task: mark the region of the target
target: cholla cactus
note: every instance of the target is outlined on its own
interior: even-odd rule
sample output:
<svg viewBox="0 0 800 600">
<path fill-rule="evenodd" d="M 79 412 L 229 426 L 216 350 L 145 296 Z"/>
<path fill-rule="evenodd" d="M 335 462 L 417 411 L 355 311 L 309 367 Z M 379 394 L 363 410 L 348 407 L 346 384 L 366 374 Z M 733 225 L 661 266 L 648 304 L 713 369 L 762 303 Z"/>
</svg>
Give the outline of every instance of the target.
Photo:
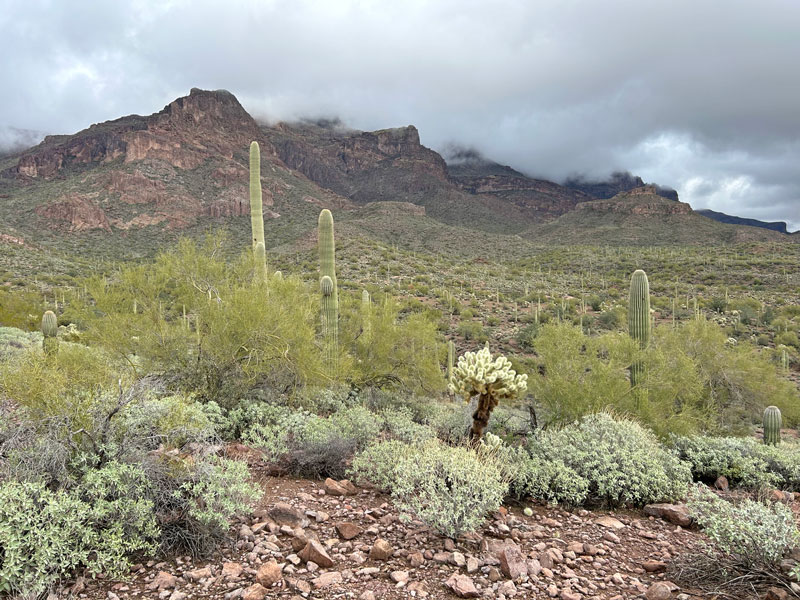
<svg viewBox="0 0 800 600">
<path fill-rule="evenodd" d="M 43 315 L 41 325 L 41 329 L 43 336 L 43 351 L 49 356 L 57 355 L 59 342 L 57 335 L 58 331 L 57 317 L 53 312 L 48 310 Z"/>
<path fill-rule="evenodd" d="M 764 443 L 768 445 L 776 445 L 780 443 L 781 434 L 782 418 L 780 409 L 775 406 L 770 406 L 765 409 L 763 419 Z"/>
<path fill-rule="evenodd" d="M 479 396 L 478 405 L 473 417 L 471 437 L 474 443 L 480 440 L 487 425 L 492 411 L 501 399 L 514 398 L 527 391 L 527 375 L 523 374 L 518 375 L 511 367 L 510 361 L 502 355 L 494 359 L 487 347 L 477 352 L 467 352 L 459 358 L 449 385 L 450 393 L 462 395 L 468 401 L 475 395 Z"/>
</svg>

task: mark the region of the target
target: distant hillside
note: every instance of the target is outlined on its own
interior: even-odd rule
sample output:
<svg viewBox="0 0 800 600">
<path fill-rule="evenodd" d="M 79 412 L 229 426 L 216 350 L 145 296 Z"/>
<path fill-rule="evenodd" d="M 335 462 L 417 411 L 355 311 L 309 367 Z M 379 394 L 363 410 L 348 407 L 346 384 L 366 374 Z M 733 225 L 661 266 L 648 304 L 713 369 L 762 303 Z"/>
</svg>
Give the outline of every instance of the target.
<svg viewBox="0 0 800 600">
<path fill-rule="evenodd" d="M 628 172 L 613 172 L 607 180 L 589 180 L 582 177 L 573 177 L 566 180 L 563 186 L 581 191 L 592 197 L 602 199 L 609 199 L 620 193 L 640 188 L 646 184 L 639 176 L 635 176 Z M 657 194 L 665 198 L 676 201 L 680 200 L 677 191 L 671 188 L 653 184 Z"/>
<path fill-rule="evenodd" d="M 552 222 L 532 227 L 524 236 L 540 243 L 553 244 L 666 245 L 707 245 L 755 241 L 789 239 L 776 232 L 719 223 L 695 213 L 688 204 L 667 199 L 659 195 L 656 186 L 644 186 L 604 200 L 595 200 L 578 204 L 575 209 Z"/>
<path fill-rule="evenodd" d="M 756 227 L 762 228 L 783 233 L 788 233 L 786 222 L 781 221 L 773 222 L 769 222 L 729 215 L 724 213 L 706 209 L 702 209 L 695 211 L 699 214 L 719 222 L 738 225 Z"/>
</svg>

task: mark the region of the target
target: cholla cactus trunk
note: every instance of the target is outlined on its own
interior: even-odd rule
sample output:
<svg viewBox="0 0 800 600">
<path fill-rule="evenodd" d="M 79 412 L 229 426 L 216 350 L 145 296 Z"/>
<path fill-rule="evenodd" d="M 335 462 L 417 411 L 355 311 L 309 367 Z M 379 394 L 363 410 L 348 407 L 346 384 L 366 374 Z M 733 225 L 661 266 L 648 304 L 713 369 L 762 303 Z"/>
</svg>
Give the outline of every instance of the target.
<svg viewBox="0 0 800 600">
<path fill-rule="evenodd" d="M 479 442 L 487 426 L 491 413 L 501 399 L 513 399 L 527 390 L 527 374 L 518 375 L 511 367 L 511 363 L 504 355 L 493 359 L 488 346 L 478 352 L 468 352 L 459 358 L 448 388 L 452 394 L 460 393 L 468 402 L 473 396 L 478 395 L 478 406 L 474 413 L 470 436 L 473 443 Z"/>
<path fill-rule="evenodd" d="M 649 284 L 646 273 L 642 270 L 637 270 L 632 274 L 630 289 L 628 315 L 629 335 L 638 342 L 640 349 L 645 349 L 649 345 L 651 325 L 650 314 Z M 635 387 L 642 382 L 644 375 L 644 364 L 640 361 L 636 361 L 631 366 L 630 372 L 631 376 L 631 385 Z"/>
<path fill-rule="evenodd" d="M 362 322 L 362 335 L 366 343 L 371 340 L 371 301 L 369 293 L 366 289 L 362 291 L 362 302 L 361 306 Z"/>
<path fill-rule="evenodd" d="M 253 141 L 250 146 L 249 164 L 250 168 L 250 206 L 252 242 L 254 257 L 255 280 L 260 283 L 265 282 L 267 270 L 266 261 L 266 249 L 264 235 L 264 230 L 260 159 L 260 151 L 258 143 Z"/>
<path fill-rule="evenodd" d="M 48 310 L 43 315 L 41 325 L 41 329 L 43 336 L 43 351 L 49 356 L 57 355 L 59 342 L 57 335 L 58 331 L 57 317 L 53 312 Z"/>
<path fill-rule="evenodd" d="M 326 356 L 331 376 L 336 375 L 338 359 L 338 290 L 335 269 L 335 249 L 334 226 L 333 218 L 329 209 L 323 209 L 319 215 L 318 226 L 318 237 L 320 260 L 320 270 L 322 298 L 323 330 L 326 341 Z M 326 277 L 330 283 L 325 282 Z M 329 290 L 327 296 L 325 290 Z"/>
<path fill-rule="evenodd" d="M 763 419 L 764 443 L 768 445 L 776 445 L 780 443 L 781 439 L 782 416 L 779 408 L 775 406 L 770 406 L 765 409 Z"/>
</svg>

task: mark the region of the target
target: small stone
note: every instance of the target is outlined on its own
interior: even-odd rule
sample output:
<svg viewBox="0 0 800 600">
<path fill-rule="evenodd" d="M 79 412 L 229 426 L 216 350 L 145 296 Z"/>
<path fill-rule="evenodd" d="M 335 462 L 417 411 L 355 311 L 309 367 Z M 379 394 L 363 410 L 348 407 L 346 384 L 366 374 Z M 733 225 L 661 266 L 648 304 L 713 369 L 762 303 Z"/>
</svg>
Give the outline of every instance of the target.
<svg viewBox="0 0 800 600">
<path fill-rule="evenodd" d="M 715 488 L 724 492 L 727 492 L 729 488 L 729 483 L 728 479 L 724 476 L 719 476 L 716 480 L 714 484 Z"/>
<path fill-rule="evenodd" d="M 324 489 L 326 494 L 334 496 L 343 496 L 354 495 L 358 493 L 357 488 L 348 480 L 335 481 L 331 478 L 327 478 L 324 483 Z"/>
<path fill-rule="evenodd" d="M 525 557 L 518 546 L 512 543 L 504 547 L 499 553 L 498 557 L 500 561 L 500 567 L 502 572 L 510 579 L 515 580 L 524 575 L 527 575 L 528 571 Z"/>
<path fill-rule="evenodd" d="M 373 591 L 368 590 L 364 592 L 359 596 L 359 600 L 376 600 L 376 597 Z"/>
<path fill-rule="evenodd" d="M 187 594 L 183 592 L 176 590 L 175 589 L 169 597 L 168 600 L 184 600 L 187 598 Z"/>
<path fill-rule="evenodd" d="M 455 573 L 445 583 L 444 585 L 454 592 L 458 596 L 464 598 L 469 598 L 478 597 L 480 595 L 471 578 L 465 575 Z"/>
<path fill-rule="evenodd" d="M 399 570 L 391 572 L 390 577 L 395 583 L 403 583 L 407 582 L 409 578 L 409 573 L 406 571 Z"/>
<path fill-rule="evenodd" d="M 499 593 L 508 598 L 516 596 L 518 591 L 516 587 L 512 581 L 506 581 L 502 584 L 501 584 L 498 590 Z"/>
<path fill-rule="evenodd" d="M 346 540 L 350 540 L 358 536 L 362 532 L 362 528 L 355 524 L 350 522 L 342 522 L 344 523 L 339 523 L 335 526 L 338 533 L 342 538 Z"/>
<path fill-rule="evenodd" d="M 644 570 L 650 573 L 654 573 L 666 571 L 667 567 L 666 563 L 659 561 L 649 560 L 642 563 L 641 565 Z"/>
<path fill-rule="evenodd" d="M 408 560 L 411 567 L 417 568 L 423 565 L 425 561 L 423 554 L 419 552 L 415 552 L 408 556 Z"/>
<path fill-rule="evenodd" d="M 369 553 L 369 558 L 375 560 L 384 561 L 389 559 L 393 553 L 393 548 L 386 540 L 379 538 L 374 543 Z"/>
<path fill-rule="evenodd" d="M 276 561 L 273 559 L 268 562 L 261 565 L 256 574 L 256 581 L 264 587 L 268 588 L 282 579 L 282 573 L 281 568 Z"/>
<path fill-rule="evenodd" d="M 770 587 L 767 591 L 764 597 L 764 600 L 789 600 L 790 596 L 787 590 L 782 588 L 774 587 Z"/>
<path fill-rule="evenodd" d="M 341 573 L 337 571 L 330 571 L 325 573 L 324 573 L 312 581 L 314 588 L 319 589 L 330 586 L 330 585 L 342 583 L 343 579 Z"/>
<path fill-rule="evenodd" d="M 242 600 L 262 600 L 267 596 L 268 590 L 259 583 L 255 583 L 249 587 L 244 590 L 241 596 Z"/>
<path fill-rule="evenodd" d="M 269 517 L 279 525 L 284 525 L 292 527 L 302 527 L 307 526 L 308 521 L 303 513 L 299 510 L 286 503 L 276 503 L 269 511 Z"/>
<path fill-rule="evenodd" d="M 581 600 L 583 596 L 581 594 L 573 592 L 570 588 L 566 588 L 560 591 L 559 598 L 562 600 Z"/>
<path fill-rule="evenodd" d="M 206 565 L 206 567 L 186 572 L 183 576 L 190 581 L 195 582 L 211 577 L 212 573 L 210 567 Z"/>
<path fill-rule="evenodd" d="M 222 570 L 222 578 L 234 579 L 238 578 L 242 574 L 243 567 L 241 564 L 233 562 L 227 562 L 223 563 Z"/>
<path fill-rule="evenodd" d="M 479 561 L 474 557 L 468 557 L 466 561 L 466 569 L 468 573 L 472 573 L 476 572 L 479 568 Z"/>
<path fill-rule="evenodd" d="M 459 552 L 453 552 L 451 556 L 451 563 L 459 567 L 464 567 L 466 564 L 466 559 L 463 553 Z"/>
<path fill-rule="evenodd" d="M 646 505 L 643 510 L 645 514 L 663 519 L 669 522 L 682 527 L 689 527 L 692 523 L 692 519 L 686 506 L 682 505 L 662 503 Z"/>
<path fill-rule="evenodd" d="M 594 523 L 605 527 L 617 530 L 627 527 L 621 522 L 615 518 L 606 515 L 595 519 Z"/>
<path fill-rule="evenodd" d="M 672 595 L 671 585 L 666 582 L 656 582 L 648 588 L 645 594 L 645 598 L 648 600 L 669 600 Z"/>
<path fill-rule="evenodd" d="M 175 587 L 177 583 L 177 577 L 165 571 L 160 571 L 155 577 L 151 583 L 147 585 L 147 589 L 160 591 Z"/>
<path fill-rule="evenodd" d="M 334 562 L 328 554 L 323 546 L 316 540 L 309 540 L 306 544 L 302 551 L 298 552 L 298 557 L 304 561 L 308 562 L 311 561 L 324 568 L 329 568 L 333 566 Z"/>
</svg>

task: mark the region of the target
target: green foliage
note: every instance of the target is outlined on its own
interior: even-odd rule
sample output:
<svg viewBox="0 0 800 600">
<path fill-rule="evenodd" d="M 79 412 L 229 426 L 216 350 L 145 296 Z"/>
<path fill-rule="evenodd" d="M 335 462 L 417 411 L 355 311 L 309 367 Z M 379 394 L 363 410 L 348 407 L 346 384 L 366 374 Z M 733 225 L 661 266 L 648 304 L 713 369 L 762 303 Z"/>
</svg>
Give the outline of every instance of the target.
<svg viewBox="0 0 800 600">
<path fill-rule="evenodd" d="M 457 333 L 463 337 L 465 341 L 473 341 L 477 343 L 483 343 L 487 341 L 488 337 L 481 323 L 477 321 L 473 321 L 461 321 L 457 329 Z"/>
<path fill-rule="evenodd" d="M 398 474 L 398 464 L 404 455 L 413 451 L 413 446 L 398 440 L 384 440 L 370 445 L 359 453 L 355 455 L 346 473 L 358 483 L 371 483 L 384 492 L 390 492 L 394 489 Z"/>
<path fill-rule="evenodd" d="M 584 417 L 580 422 L 560 429 L 549 429 L 530 439 L 527 448 L 532 457 L 543 463 L 561 463 L 573 471 L 588 484 L 588 500 L 610 506 L 637 505 L 680 499 L 684 495 L 691 480 L 689 467 L 670 452 L 662 448 L 653 434 L 633 421 L 613 417 L 605 412 Z"/>
<path fill-rule="evenodd" d="M 173 253 L 159 255 L 154 264 L 123 268 L 113 282 L 96 278 L 87 283 L 89 298 L 81 309 L 81 321 L 86 330 L 86 341 L 105 350 L 135 373 L 161 373 L 174 380 L 186 391 L 196 393 L 201 400 L 212 400 L 223 406 L 233 406 L 252 388 L 265 383 L 288 389 L 320 378 L 321 360 L 315 338 L 318 311 L 314 296 L 296 278 L 272 279 L 268 301 L 260 294 L 254 294 L 247 275 L 250 261 L 245 258 L 231 269 L 218 257 L 220 240 L 209 239 L 202 248 L 184 240 Z M 133 298 L 138 304 L 137 314 L 132 311 Z"/>
<path fill-rule="evenodd" d="M 723 556 L 725 562 L 744 569 L 777 567 L 787 551 L 797 548 L 800 538 L 791 509 L 781 503 L 767 504 L 747 499 L 735 504 L 719 497 L 702 485 L 693 487 L 689 498 L 688 507 L 692 515 L 713 543 L 705 551 L 713 557 Z"/>
<path fill-rule="evenodd" d="M 13 327 L 26 331 L 32 331 L 39 328 L 40 323 L 39 315 L 43 313 L 44 305 L 40 294 L 23 290 L 11 290 L 0 288 L 0 326 Z"/>
<path fill-rule="evenodd" d="M 75 344 L 64 344 L 57 355 L 49 357 L 35 349 L 18 353 L 0 365 L 0 389 L 19 406 L 24 408 L 28 417 L 34 422 L 66 418 L 75 423 L 77 429 L 87 425 L 92 413 L 109 405 L 114 401 L 118 386 L 118 377 L 109 358 L 99 351 Z"/>
<path fill-rule="evenodd" d="M 671 442 L 682 460 L 690 464 L 694 478 L 711 483 L 719 476 L 727 477 L 731 485 L 755 490 L 771 487 L 800 491 L 800 445 L 785 443 L 778 446 L 766 446 L 751 438 L 693 436 L 691 437 L 674 437 Z"/>
<path fill-rule="evenodd" d="M 411 452 L 401 454 L 397 462 L 392 496 L 398 509 L 416 516 L 428 525 L 445 535 L 454 538 L 465 532 L 474 531 L 482 522 L 486 514 L 499 508 L 509 486 L 502 470 L 492 456 L 482 456 L 469 448 L 444 446 L 436 442 L 429 442 Z"/>
</svg>

